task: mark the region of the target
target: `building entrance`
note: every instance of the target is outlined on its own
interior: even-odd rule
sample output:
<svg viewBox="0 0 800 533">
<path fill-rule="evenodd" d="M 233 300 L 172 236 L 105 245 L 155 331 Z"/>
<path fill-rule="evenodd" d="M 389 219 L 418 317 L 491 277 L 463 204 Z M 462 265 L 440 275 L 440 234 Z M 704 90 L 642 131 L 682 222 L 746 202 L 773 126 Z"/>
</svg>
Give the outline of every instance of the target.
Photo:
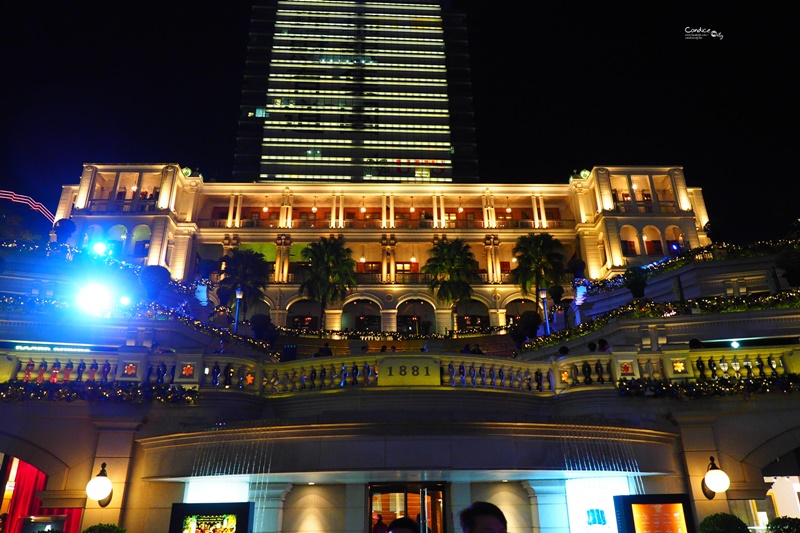
<svg viewBox="0 0 800 533">
<path fill-rule="evenodd" d="M 370 484 L 369 489 L 370 533 L 377 521 L 378 515 L 381 515 L 383 522 L 388 525 L 392 520 L 402 517 L 408 517 L 420 523 L 420 533 L 446 533 L 444 518 L 444 513 L 447 503 L 444 483 L 412 483 L 410 484 Z"/>
</svg>

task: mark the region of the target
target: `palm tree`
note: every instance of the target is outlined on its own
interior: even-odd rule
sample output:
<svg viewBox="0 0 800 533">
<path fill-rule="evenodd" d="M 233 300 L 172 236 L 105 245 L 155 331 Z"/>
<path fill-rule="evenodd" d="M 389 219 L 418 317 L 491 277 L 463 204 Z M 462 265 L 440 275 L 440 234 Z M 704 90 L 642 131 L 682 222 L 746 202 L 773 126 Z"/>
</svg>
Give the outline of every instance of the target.
<svg viewBox="0 0 800 533">
<path fill-rule="evenodd" d="M 478 263 L 469 245 L 462 239 L 458 238 L 451 240 L 444 238 L 435 242 L 433 247 L 428 251 L 429 257 L 421 269 L 422 273 L 430 275 L 432 279 L 428 286 L 429 291 L 436 296 L 439 302 L 453 306 L 462 300 L 469 300 L 473 292 L 472 285 L 481 281 L 477 273 Z"/>
<path fill-rule="evenodd" d="M 269 280 L 270 264 L 262 254 L 250 249 L 234 249 L 230 255 L 222 257 L 221 261 L 224 265 L 223 276 L 220 282 L 218 292 L 221 302 L 228 306 L 235 304 L 237 289 L 242 288 L 242 301 L 244 305 L 242 319 L 246 317 L 248 305 L 255 305 L 266 297 L 265 288 Z"/>
<path fill-rule="evenodd" d="M 357 287 L 356 270 L 356 262 L 352 257 L 352 250 L 346 246 L 344 237 L 340 236 L 322 237 L 316 242 L 311 243 L 301 251 L 301 258 L 308 263 L 304 268 L 303 279 L 298 291 L 312 300 L 320 304 L 320 329 L 323 329 L 323 315 L 328 304 L 344 300 L 350 290 Z"/>
<path fill-rule="evenodd" d="M 510 273 L 510 278 L 512 282 L 520 286 L 521 293 L 526 296 L 532 294 L 537 301 L 540 288 L 559 284 L 564 270 L 563 263 L 564 257 L 561 252 L 563 245 L 558 239 L 547 233 L 535 234 L 531 233 L 518 238 L 512 252 L 517 260 L 517 265 Z"/>
</svg>

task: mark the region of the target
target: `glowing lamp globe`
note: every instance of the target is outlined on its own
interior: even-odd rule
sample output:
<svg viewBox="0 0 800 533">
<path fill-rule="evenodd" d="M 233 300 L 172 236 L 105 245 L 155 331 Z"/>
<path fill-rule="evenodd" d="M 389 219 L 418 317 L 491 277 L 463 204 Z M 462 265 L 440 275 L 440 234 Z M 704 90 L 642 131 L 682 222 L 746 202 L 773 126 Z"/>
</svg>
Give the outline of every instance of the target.
<svg viewBox="0 0 800 533">
<path fill-rule="evenodd" d="M 716 468 L 708 471 L 705 475 L 704 480 L 707 488 L 716 493 L 722 493 L 727 491 L 730 486 L 730 478 L 723 470 Z"/>
<path fill-rule="evenodd" d="M 95 500 L 103 500 L 108 497 L 113 488 L 111 480 L 106 476 L 99 475 L 91 479 L 86 486 L 86 493 L 89 498 Z"/>
</svg>

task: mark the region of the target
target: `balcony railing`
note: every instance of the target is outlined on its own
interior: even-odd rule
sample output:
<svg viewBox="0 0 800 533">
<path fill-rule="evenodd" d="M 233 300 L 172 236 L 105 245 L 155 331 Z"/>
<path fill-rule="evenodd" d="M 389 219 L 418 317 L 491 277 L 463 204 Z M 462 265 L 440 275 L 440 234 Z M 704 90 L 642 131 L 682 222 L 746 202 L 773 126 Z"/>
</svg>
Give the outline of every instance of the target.
<svg viewBox="0 0 800 533">
<path fill-rule="evenodd" d="M 156 199 L 151 200 L 130 200 L 126 201 L 120 200 L 92 200 L 88 206 L 88 211 L 92 213 L 143 213 L 156 211 Z"/>
<path fill-rule="evenodd" d="M 657 212 L 664 213 L 668 213 L 672 214 L 677 213 L 677 206 L 675 202 L 659 202 L 658 211 L 656 211 L 656 205 L 652 202 L 637 202 L 635 210 L 631 202 L 619 201 L 615 203 L 615 210 L 620 213 L 645 213 L 649 214 Z"/>
<path fill-rule="evenodd" d="M 696 354 L 676 353 L 669 354 L 592 352 L 535 360 L 527 360 L 483 355 L 427 352 L 412 352 L 352 354 L 302 359 L 284 362 L 268 362 L 261 356 L 214 353 L 199 354 L 188 359 L 173 353 L 148 354 L 143 357 L 109 353 L 88 358 L 74 357 L 75 365 L 62 365 L 54 354 L 37 354 L 16 362 L 16 370 L 0 376 L 0 382 L 45 383 L 54 388 L 76 382 L 89 385 L 126 383 L 132 385 L 144 383 L 183 386 L 202 390 L 221 389 L 266 396 L 339 392 L 346 393 L 357 387 L 434 387 L 460 389 L 492 389 L 509 393 L 553 395 L 567 390 L 574 391 L 616 388 L 620 380 L 661 379 L 678 384 L 699 381 L 714 383 L 720 378 L 740 380 L 776 378 L 796 373 L 797 369 L 790 346 L 772 347 L 767 353 L 753 352 L 745 355 L 742 361 L 725 362 L 723 350 L 707 348 Z"/>
<path fill-rule="evenodd" d="M 574 228 L 575 220 L 548 220 L 546 228 L 535 228 L 534 221 L 529 219 L 499 219 L 495 228 L 491 228 L 484 225 L 483 221 L 473 220 L 451 220 L 446 222 L 446 229 L 470 230 L 475 229 L 481 230 L 508 229 L 538 229 L 544 231 L 552 229 L 564 229 Z M 382 227 L 382 222 L 377 219 L 353 219 L 344 221 L 344 227 L 348 229 L 391 229 Z M 330 220 L 316 220 L 294 219 L 291 228 L 280 229 L 331 229 Z M 279 229 L 278 219 L 248 219 L 240 221 L 239 228 L 254 228 Z M 434 229 L 433 220 L 401 220 L 395 220 L 395 229 Z M 217 228 L 228 228 L 228 219 L 202 219 L 197 221 L 200 227 Z"/>
</svg>

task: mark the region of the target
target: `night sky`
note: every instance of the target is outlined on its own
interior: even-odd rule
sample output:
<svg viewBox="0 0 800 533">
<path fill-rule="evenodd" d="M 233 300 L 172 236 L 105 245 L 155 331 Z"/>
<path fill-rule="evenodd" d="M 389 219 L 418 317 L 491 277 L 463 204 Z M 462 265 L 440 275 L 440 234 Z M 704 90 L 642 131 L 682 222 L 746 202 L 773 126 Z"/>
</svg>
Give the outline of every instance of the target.
<svg viewBox="0 0 800 533">
<path fill-rule="evenodd" d="M 795 5 L 725 5 L 723 13 L 708 7 L 649 4 L 608 9 L 608 5 L 563 3 L 548 5 L 527 4 L 525 11 L 496 10 L 516 3 L 473 0 L 454 0 L 468 15 L 479 156 L 482 182 L 566 183 L 571 170 L 604 165 L 683 165 L 688 186 L 703 187 L 715 241 L 740 243 L 784 237 L 800 214 L 796 204 L 800 187 L 791 173 L 790 154 L 798 152 L 795 119 L 798 107 L 793 72 L 797 70 L 795 32 L 788 25 L 798 18 Z M 206 179 L 225 180 L 231 172 L 248 27 L 249 3 L 241 0 L 207 5 L 177 0 L 168 2 L 59 3 L 4 2 L 2 9 L 4 135 L 0 150 L 0 188 L 34 197 L 55 212 L 61 185 L 77 183 L 83 163 L 174 162 L 202 170 Z M 686 39 L 686 27 L 717 32 L 700 39 Z"/>
</svg>

